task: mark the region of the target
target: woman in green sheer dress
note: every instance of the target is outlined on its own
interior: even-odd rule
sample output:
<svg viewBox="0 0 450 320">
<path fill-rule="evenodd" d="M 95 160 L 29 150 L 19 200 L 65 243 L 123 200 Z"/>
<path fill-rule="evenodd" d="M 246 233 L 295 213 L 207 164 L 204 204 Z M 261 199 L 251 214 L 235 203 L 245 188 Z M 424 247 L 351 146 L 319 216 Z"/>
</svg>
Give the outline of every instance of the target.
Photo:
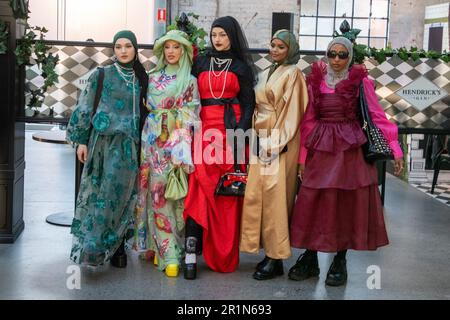
<svg viewBox="0 0 450 320">
<path fill-rule="evenodd" d="M 93 116 L 94 102 L 99 81 L 99 67 L 92 73 L 72 115 L 67 130 L 67 140 L 77 145 L 77 158 L 84 164 L 72 227 L 73 241 L 70 259 L 79 264 L 97 266 L 110 260 L 114 267 L 125 267 L 127 259 L 123 242 L 132 226 L 133 212 L 135 206 L 137 190 L 136 180 L 138 169 L 138 157 L 140 134 L 140 119 L 146 116 L 145 102 L 148 78 L 144 68 L 138 58 L 136 36 L 130 31 L 125 30 L 117 33 L 113 41 L 114 51 L 117 61 L 103 68 L 103 82 L 100 101 Z"/>
</svg>

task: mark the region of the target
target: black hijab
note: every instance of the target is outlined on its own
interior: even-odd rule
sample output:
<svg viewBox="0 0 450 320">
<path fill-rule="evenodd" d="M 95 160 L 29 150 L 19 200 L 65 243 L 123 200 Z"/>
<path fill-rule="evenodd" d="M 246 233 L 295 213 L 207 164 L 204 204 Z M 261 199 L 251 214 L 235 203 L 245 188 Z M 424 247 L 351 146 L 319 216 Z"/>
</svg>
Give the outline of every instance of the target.
<svg viewBox="0 0 450 320">
<path fill-rule="evenodd" d="M 250 54 L 247 40 L 237 20 L 234 17 L 228 16 L 218 18 L 212 23 L 211 30 L 215 27 L 220 27 L 226 32 L 228 37 L 230 41 L 231 47 L 229 51 L 231 55 L 237 58 L 246 64 L 249 68 L 251 72 L 250 78 L 252 79 L 252 82 L 256 82 L 254 67 L 253 61 Z M 215 56 L 226 54 L 225 52 L 217 51 L 214 47 L 211 36 L 211 31 L 210 34 L 211 50 L 210 55 Z"/>
</svg>

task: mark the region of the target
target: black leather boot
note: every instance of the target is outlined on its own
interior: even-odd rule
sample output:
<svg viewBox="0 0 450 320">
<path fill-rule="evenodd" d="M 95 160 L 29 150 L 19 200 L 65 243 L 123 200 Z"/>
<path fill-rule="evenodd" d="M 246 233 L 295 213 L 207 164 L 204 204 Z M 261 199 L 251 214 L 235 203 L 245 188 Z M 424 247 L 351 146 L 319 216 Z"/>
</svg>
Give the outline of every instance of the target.
<svg viewBox="0 0 450 320">
<path fill-rule="evenodd" d="M 327 277 L 325 283 L 330 286 L 340 286 L 346 283 L 347 279 L 346 259 L 338 256 L 335 256 L 327 274 Z"/>
<path fill-rule="evenodd" d="M 289 279 L 297 281 L 301 281 L 309 278 L 318 276 L 320 274 L 320 270 L 318 266 L 318 260 L 316 252 L 312 253 L 307 250 L 306 252 L 300 255 L 296 262 L 294 266 L 290 268 L 288 275 Z"/>
<path fill-rule="evenodd" d="M 185 238 L 193 237 L 196 238 L 195 248 L 195 252 L 197 256 L 202 254 L 202 242 L 203 228 L 198 224 L 192 218 L 188 217 L 186 220 L 185 227 Z"/>
<path fill-rule="evenodd" d="M 264 266 L 268 261 L 270 258 L 266 256 L 265 256 L 263 260 L 262 260 L 257 264 L 255 269 L 258 270 Z"/>
<path fill-rule="evenodd" d="M 186 238 L 185 245 L 186 256 L 185 259 L 185 263 L 183 267 L 184 278 L 188 280 L 192 280 L 196 279 L 197 273 L 196 253 L 197 251 L 197 243 L 198 241 L 196 237 L 191 236 Z"/>
<path fill-rule="evenodd" d="M 127 265 L 127 256 L 125 251 L 124 242 L 123 240 L 121 244 L 112 257 L 110 261 L 111 265 L 118 268 L 125 268 Z"/>
<path fill-rule="evenodd" d="M 257 280 L 266 280 L 271 279 L 277 276 L 280 276 L 284 274 L 283 265 L 283 263 L 281 259 L 273 259 L 269 257 L 266 257 L 267 259 L 265 264 L 261 265 L 259 269 L 253 274 L 253 278 Z"/>
</svg>

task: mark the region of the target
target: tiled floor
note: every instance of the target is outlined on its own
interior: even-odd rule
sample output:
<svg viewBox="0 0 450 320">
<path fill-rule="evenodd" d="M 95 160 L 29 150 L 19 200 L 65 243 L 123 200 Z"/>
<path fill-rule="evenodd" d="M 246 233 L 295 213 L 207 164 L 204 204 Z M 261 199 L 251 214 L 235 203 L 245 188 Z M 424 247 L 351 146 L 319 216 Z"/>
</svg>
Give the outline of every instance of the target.
<svg viewBox="0 0 450 320">
<path fill-rule="evenodd" d="M 431 192 L 431 183 L 424 183 L 422 184 L 412 184 L 412 186 L 441 202 L 449 206 L 450 206 L 450 184 L 442 183 L 435 186 L 435 189 L 433 195 Z"/>
<path fill-rule="evenodd" d="M 290 281 L 286 275 L 268 281 L 257 281 L 251 278 L 255 265 L 263 256 L 262 252 L 258 255 L 241 254 L 240 264 L 235 273 L 221 274 L 213 272 L 200 259 L 198 280 L 188 281 L 181 278 L 168 278 L 150 263 L 140 260 L 133 252 L 129 252 L 129 266 L 125 269 L 116 269 L 106 266 L 98 270 L 81 269 L 80 290 L 71 286 L 71 277 L 76 269 L 68 258 L 72 241 L 69 228 L 53 226 L 45 222 L 45 218 L 52 213 L 73 209 L 74 185 L 74 151 L 69 145 L 59 145 L 37 142 L 31 139 L 31 132 L 26 132 L 25 207 L 24 211 L 25 230 L 14 244 L 0 244 L 0 299 L 154 299 L 158 300 L 185 299 L 223 299 L 227 300 L 258 299 L 320 299 L 450 299 L 450 208 L 396 178 L 388 175 L 386 187 L 385 217 L 390 244 L 375 251 L 349 251 L 347 258 L 349 277 L 346 286 L 336 288 L 324 286 L 324 282 L 328 268 L 333 258 L 332 254 L 319 253 L 320 277 L 300 282 Z M 284 262 L 285 274 L 295 262 L 301 250 L 293 250 L 293 256 Z M 371 288 L 370 283 L 375 270 L 379 271 L 380 288 Z"/>
</svg>

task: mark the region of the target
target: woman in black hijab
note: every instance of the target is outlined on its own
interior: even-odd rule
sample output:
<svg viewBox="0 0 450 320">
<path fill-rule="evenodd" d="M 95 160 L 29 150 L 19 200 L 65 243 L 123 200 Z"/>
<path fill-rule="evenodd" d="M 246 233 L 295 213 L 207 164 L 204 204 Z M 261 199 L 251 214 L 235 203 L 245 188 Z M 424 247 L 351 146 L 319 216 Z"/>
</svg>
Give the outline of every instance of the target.
<svg viewBox="0 0 450 320">
<path fill-rule="evenodd" d="M 203 251 L 205 261 L 212 270 L 219 272 L 234 272 L 239 262 L 239 227 L 243 201 L 241 197 L 215 195 L 215 189 L 222 175 L 235 171 L 232 142 L 226 139 L 226 131 L 240 129 L 245 131 L 251 127 L 255 98 L 253 87 L 255 83 L 255 75 L 246 39 L 239 24 L 232 16 L 217 18 L 212 25 L 210 35 L 212 48 L 204 55 L 199 56 L 194 63 L 192 73 L 197 78 L 202 107 L 200 115 L 202 126 L 201 132 L 197 132 L 197 138 L 194 147 L 195 171 L 189 176 L 189 190 L 185 201 L 186 239 L 186 264 L 183 275 L 187 279 L 196 279 L 196 255 Z M 215 133 L 213 142 L 204 140 L 209 140 L 205 132 L 212 132 L 219 133 L 220 139 Z M 240 170 L 246 172 L 245 164 L 240 164 Z M 240 147 L 240 157 L 245 152 Z M 216 151 L 210 153 L 211 148 Z M 223 147 L 217 150 L 218 145 Z"/>
</svg>

